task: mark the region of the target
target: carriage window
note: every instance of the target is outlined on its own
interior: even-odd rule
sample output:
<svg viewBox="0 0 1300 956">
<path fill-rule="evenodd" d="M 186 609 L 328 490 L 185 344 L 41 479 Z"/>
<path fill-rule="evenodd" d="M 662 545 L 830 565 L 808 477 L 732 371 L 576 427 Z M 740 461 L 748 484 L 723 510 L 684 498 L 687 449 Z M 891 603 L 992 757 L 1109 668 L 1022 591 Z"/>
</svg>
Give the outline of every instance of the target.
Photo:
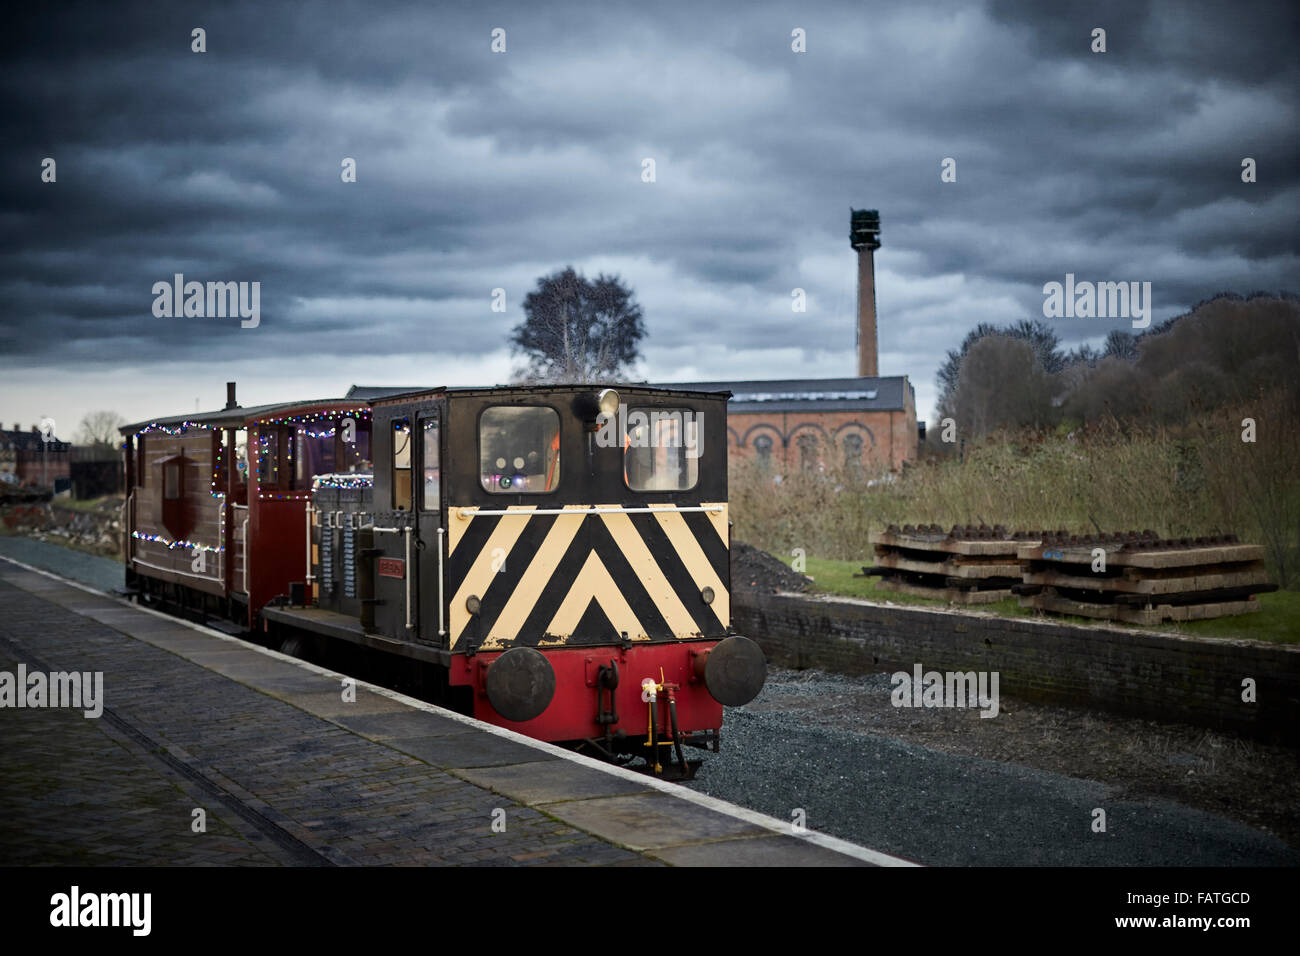
<svg viewBox="0 0 1300 956">
<path fill-rule="evenodd" d="M 317 423 L 310 425 L 299 425 L 291 434 L 291 454 L 293 461 L 293 478 L 291 484 L 292 490 L 310 490 L 314 476 L 334 473 L 336 428 L 331 423 Z"/>
<path fill-rule="evenodd" d="M 226 430 L 216 429 L 211 432 L 212 445 L 211 450 L 212 471 L 211 480 L 211 489 L 214 494 L 222 494 L 227 490 L 230 454 L 229 447 L 229 434 Z"/>
<path fill-rule="evenodd" d="M 480 418 L 479 433 L 480 473 L 482 487 L 489 492 L 505 494 L 539 494 L 554 491 L 558 485 L 560 474 L 560 423 L 558 414 L 553 408 L 536 406 L 498 406 L 486 409 Z"/>
<path fill-rule="evenodd" d="M 145 434 L 140 434 L 135 437 L 136 445 L 136 486 L 143 488 L 147 485 L 148 471 L 148 467 L 145 454 Z"/>
<path fill-rule="evenodd" d="M 682 409 L 656 408 L 636 408 L 629 410 L 624 441 L 624 465 L 626 486 L 635 491 L 679 491 L 691 489 L 698 483 L 699 459 L 702 450 L 703 428 L 702 414 Z"/>
<path fill-rule="evenodd" d="M 165 464 L 163 470 L 164 500 L 176 500 L 182 497 L 181 492 L 182 482 L 181 461 L 172 461 Z"/>
<path fill-rule="evenodd" d="M 246 485 L 248 478 L 248 433 L 246 429 L 237 429 L 234 433 L 234 456 L 236 471 L 236 482 L 240 485 Z"/>
<path fill-rule="evenodd" d="M 392 446 L 393 450 L 393 508 L 400 510 L 410 510 L 412 499 L 411 464 L 411 431 L 408 419 L 398 419 L 393 422 Z"/>
<path fill-rule="evenodd" d="M 437 510 L 440 506 L 440 476 L 438 423 L 437 419 L 423 419 L 423 487 L 421 505 L 426 510 Z"/>
<path fill-rule="evenodd" d="M 373 470 L 371 456 L 371 440 L 370 421 L 345 416 L 340 422 L 339 433 L 338 472 L 370 474 Z"/>
<path fill-rule="evenodd" d="M 279 480 L 279 429 L 272 427 L 258 428 L 257 437 L 257 468 L 259 485 L 278 486 Z"/>
</svg>

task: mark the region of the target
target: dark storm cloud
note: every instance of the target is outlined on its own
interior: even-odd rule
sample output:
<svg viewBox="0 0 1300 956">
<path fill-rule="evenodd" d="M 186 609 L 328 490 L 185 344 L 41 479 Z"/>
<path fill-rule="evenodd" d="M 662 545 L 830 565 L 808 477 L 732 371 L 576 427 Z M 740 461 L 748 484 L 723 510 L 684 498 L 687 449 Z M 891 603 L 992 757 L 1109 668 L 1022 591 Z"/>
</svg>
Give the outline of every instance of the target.
<svg viewBox="0 0 1300 956">
<path fill-rule="evenodd" d="M 100 365 L 167 355 L 217 361 L 254 348 L 298 354 L 480 353 L 499 349 L 536 277 L 569 263 L 614 262 L 648 308 L 649 348 L 697 347 L 702 377 L 727 375 L 731 350 L 850 350 L 854 263 L 846 240 L 849 205 L 881 209 L 881 351 L 925 387 L 942 355 L 973 323 L 1041 316 L 1042 285 L 1072 271 L 1084 279 L 1147 279 L 1166 315 L 1217 292 L 1297 287 L 1296 15 L 1290 5 L 1108 4 L 1081 7 L 993 1 L 987 8 L 931 3 L 895 6 L 735 4 L 722 8 L 620 4 L 441 6 L 410 4 L 63 5 L 14 20 L 4 43 L 3 301 L 0 347 L 16 366 L 51 360 Z M 232 319 L 155 319 L 151 286 L 180 272 L 189 280 L 260 281 L 262 327 L 244 333 Z M 798 285 L 824 310 L 793 322 L 789 291 Z M 1060 322 L 1066 339 L 1105 334 L 1096 322 Z M 490 289 L 507 288 L 510 313 L 490 313 Z M 58 184 L 38 182 L 43 156 L 57 158 Z M 1259 183 L 1240 183 L 1242 157 L 1259 161 Z M 508 53 L 489 52 L 491 28 L 507 28 Z M 958 183 L 940 183 L 939 161 L 957 158 Z M 339 182 L 342 157 L 358 160 L 358 183 Z M 208 53 L 190 53 L 192 27 L 206 28 Z M 791 53 L 790 30 L 807 29 L 808 53 Z M 1106 28 L 1108 52 L 1090 53 L 1090 31 Z M 640 182 L 642 158 L 655 158 L 657 183 Z M 933 283 L 945 276 L 966 284 L 940 294 Z"/>
</svg>

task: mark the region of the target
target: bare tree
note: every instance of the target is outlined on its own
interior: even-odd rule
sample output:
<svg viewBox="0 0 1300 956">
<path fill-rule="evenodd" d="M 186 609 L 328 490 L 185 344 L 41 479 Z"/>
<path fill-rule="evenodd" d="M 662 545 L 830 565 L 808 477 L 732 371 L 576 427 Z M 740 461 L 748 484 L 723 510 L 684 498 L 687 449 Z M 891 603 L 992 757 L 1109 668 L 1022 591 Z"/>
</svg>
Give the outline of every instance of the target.
<svg viewBox="0 0 1300 956">
<path fill-rule="evenodd" d="M 601 275 L 591 282 L 570 267 L 538 280 L 537 288 L 524 299 L 525 321 L 514 329 L 511 340 L 516 351 L 524 354 L 527 363 L 515 373 L 516 381 L 577 382 L 615 379 L 624 374 L 639 357 L 639 342 L 644 334 L 643 315 L 630 290 L 622 286 L 618 278 Z"/>
<path fill-rule="evenodd" d="M 1052 378 L 1039 363 L 1033 343 L 1001 334 L 981 338 L 968 351 L 961 364 L 956 388 L 945 405 L 954 416 L 963 434 L 977 437 L 1002 427 L 1041 426 L 1049 422 L 1053 414 L 1052 399 L 1053 385 Z"/>
<path fill-rule="evenodd" d="M 81 444 L 95 446 L 115 446 L 120 438 L 118 429 L 126 422 L 122 416 L 112 411 L 103 410 L 88 413 L 81 420 L 78 431 L 78 440 Z"/>
</svg>

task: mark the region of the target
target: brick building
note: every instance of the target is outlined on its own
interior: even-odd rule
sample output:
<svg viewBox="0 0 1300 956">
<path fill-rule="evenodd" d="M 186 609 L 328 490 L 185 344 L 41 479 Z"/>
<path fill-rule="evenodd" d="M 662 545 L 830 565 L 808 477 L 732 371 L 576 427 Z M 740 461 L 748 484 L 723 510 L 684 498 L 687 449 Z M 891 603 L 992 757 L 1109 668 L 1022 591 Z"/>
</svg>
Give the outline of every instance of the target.
<svg viewBox="0 0 1300 956">
<path fill-rule="evenodd" d="M 705 390 L 730 390 L 734 396 L 728 404 L 728 446 L 730 456 L 755 457 L 786 473 L 797 469 L 816 470 L 835 460 L 861 467 L 871 473 L 895 472 L 916 456 L 919 436 L 914 389 L 906 376 L 882 377 L 878 375 L 876 304 L 874 286 L 874 252 L 880 245 L 879 213 L 874 210 L 851 210 L 850 241 L 858 256 L 857 339 L 858 377 L 852 378 L 671 383 L 671 387 Z"/>
<path fill-rule="evenodd" d="M 786 472 L 798 469 L 814 470 L 833 460 L 874 473 L 900 470 L 904 462 L 916 458 L 918 437 L 914 391 L 906 376 L 821 379 L 678 383 L 672 386 L 707 391 L 728 389 L 734 394 L 728 405 L 728 450 L 732 457 L 756 458 Z"/>
<path fill-rule="evenodd" d="M 13 430 L 0 430 L 0 480 L 10 484 L 39 486 L 60 491 L 68 487 L 70 482 L 69 443 L 60 441 L 52 435 L 48 437 L 34 425 L 30 431 L 23 431 L 16 424 Z"/>
</svg>

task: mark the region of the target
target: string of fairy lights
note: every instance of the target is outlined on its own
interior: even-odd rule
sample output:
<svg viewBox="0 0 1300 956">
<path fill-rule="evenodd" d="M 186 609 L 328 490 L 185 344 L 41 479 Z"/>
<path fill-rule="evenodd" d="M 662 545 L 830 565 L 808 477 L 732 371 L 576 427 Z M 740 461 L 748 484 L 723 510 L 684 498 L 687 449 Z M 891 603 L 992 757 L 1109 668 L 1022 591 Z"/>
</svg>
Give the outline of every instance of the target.
<svg viewBox="0 0 1300 956">
<path fill-rule="evenodd" d="M 257 420 L 255 424 L 259 426 L 269 425 L 302 426 L 327 421 L 331 422 L 331 427 L 314 432 L 309 428 L 303 428 L 305 436 L 310 438 L 333 437 L 337 434 L 335 421 L 350 418 L 364 421 L 370 419 L 369 409 L 362 407 L 356 408 Z M 286 491 L 264 492 L 259 490 L 259 500 L 293 501 L 310 500 L 311 491 L 301 492 Z M 259 431 L 259 440 L 254 451 L 255 459 L 250 465 L 260 475 L 261 459 L 264 451 L 268 451 L 269 437 Z"/>
<path fill-rule="evenodd" d="M 250 475 L 260 476 L 263 457 L 270 452 L 270 435 L 261 429 L 270 426 L 296 426 L 303 437 L 313 439 L 336 437 L 342 421 L 350 418 L 358 422 L 371 420 L 370 410 L 364 406 L 260 419 L 252 423 L 258 430 L 258 438 L 251 448 L 253 459 L 246 465 Z M 187 420 L 178 423 L 152 422 L 135 431 L 132 441 L 154 434 L 163 434 L 174 437 L 186 435 L 194 430 L 216 433 L 222 430 L 205 423 Z M 131 533 L 135 539 L 164 546 L 170 550 L 181 549 L 219 553 L 226 551 L 224 545 L 213 546 L 186 540 L 174 540 L 165 536 L 136 530 Z M 373 478 L 368 475 L 327 475 L 313 480 L 314 487 L 343 488 L 365 488 L 372 486 Z M 225 443 L 217 442 L 209 494 L 214 499 L 223 499 L 227 496 L 217 485 L 227 466 Z M 311 492 L 275 491 L 258 491 L 259 500 L 296 501 L 311 499 Z M 225 513 L 221 510 L 221 540 L 224 540 Z M 329 427 L 309 427 L 327 422 Z"/>
<path fill-rule="evenodd" d="M 374 480 L 373 475 L 365 474 L 350 475 L 346 474 L 317 475 L 314 479 L 314 488 L 341 489 L 363 489 L 373 487 Z"/>
<path fill-rule="evenodd" d="M 227 549 L 223 546 L 212 546 L 186 540 L 173 540 L 161 535 L 145 533 L 137 530 L 132 532 L 133 538 L 151 543 L 161 544 L 171 550 L 181 548 L 190 551 L 202 551 L 220 553 Z"/>
</svg>

